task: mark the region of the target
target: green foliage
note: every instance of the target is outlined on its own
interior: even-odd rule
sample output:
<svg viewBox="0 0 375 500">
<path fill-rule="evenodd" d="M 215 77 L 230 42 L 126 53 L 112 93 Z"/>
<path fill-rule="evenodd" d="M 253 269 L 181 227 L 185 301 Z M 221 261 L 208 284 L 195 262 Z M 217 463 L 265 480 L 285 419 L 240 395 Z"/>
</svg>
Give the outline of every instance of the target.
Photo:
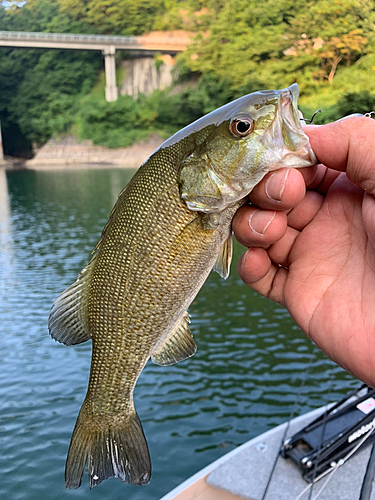
<svg viewBox="0 0 375 500">
<path fill-rule="evenodd" d="M 68 130 L 74 121 L 78 103 L 83 94 L 87 94 L 95 82 L 102 63 L 100 55 L 96 53 L 33 49 L 16 49 L 0 48 L 0 114 L 5 136 L 16 127 L 23 135 L 23 141 L 42 143 L 54 134 Z M 0 5 L 0 29 L 19 31 L 44 31 L 87 32 L 87 24 L 73 19 L 59 10 L 59 3 L 48 0 L 29 0 L 20 6 L 15 3 L 7 9 Z"/>
<path fill-rule="evenodd" d="M 7 11 L 8 30 L 27 31 L 44 31 L 46 26 L 52 19 L 58 15 L 59 9 L 58 3 L 52 2 L 48 0 L 29 0 L 23 5 L 19 6 L 15 5 Z"/>
<path fill-rule="evenodd" d="M 200 32 L 194 44 L 183 54 L 184 62 L 191 70 L 203 73 L 209 72 L 219 78 L 228 80 L 233 88 L 250 85 L 254 81 L 254 87 L 266 87 L 274 85 L 268 73 L 262 76 L 263 68 L 268 60 L 279 60 L 286 45 L 285 41 L 281 44 L 283 31 L 282 16 L 284 3 L 267 0 L 261 4 L 244 0 L 229 0 L 216 14 L 213 18 L 208 36 L 205 32 Z"/>
<path fill-rule="evenodd" d="M 140 35 L 155 30 L 187 30 L 196 34 L 195 42 L 180 56 L 178 66 L 179 80 L 175 88 L 134 99 L 124 96 L 115 103 L 104 102 L 104 80 L 101 57 L 99 53 L 0 48 L 0 113 L 5 135 L 16 129 L 22 132 L 26 141 L 43 142 L 53 135 L 75 129 L 80 136 L 111 147 L 125 146 L 156 131 L 162 134 L 170 134 L 215 108 L 243 94 L 265 88 L 281 88 L 297 81 L 301 91 L 301 106 L 307 117 L 320 107 L 323 113 L 316 118 L 317 123 L 336 119 L 350 112 L 373 108 L 372 91 L 375 87 L 375 17 L 374 0 L 265 0 L 261 2 L 254 0 L 28 0 L 24 2 L 12 1 L 0 5 L 0 30 Z M 161 58 L 155 57 L 155 66 L 161 65 Z M 123 76 L 118 72 L 118 85 Z"/>
<path fill-rule="evenodd" d="M 215 12 L 224 6 L 224 0 L 164 0 L 164 14 L 155 16 L 153 30 L 185 30 L 191 32 L 208 29 L 212 21 L 212 17 Z"/>
<path fill-rule="evenodd" d="M 158 121 L 161 125 L 178 129 L 197 119 L 203 115 L 224 104 L 232 98 L 233 94 L 230 90 L 226 82 L 218 80 L 207 74 L 201 77 L 197 82 L 193 81 L 178 92 L 156 92 L 153 97 L 157 104 Z"/>
<path fill-rule="evenodd" d="M 83 139 L 91 139 L 96 144 L 100 144 L 110 147 L 125 147 L 130 145 L 137 140 L 145 138 L 151 133 L 156 131 L 155 125 L 155 121 L 157 114 L 156 110 L 150 106 L 151 102 L 141 97 L 135 101 L 129 96 L 120 96 L 116 102 L 108 103 L 103 98 L 99 99 L 96 97 L 88 96 L 82 100 L 77 121 L 79 137 Z"/>
<path fill-rule="evenodd" d="M 155 17 L 163 14 L 165 10 L 164 4 L 162 0 L 60 0 L 60 3 L 62 12 L 68 12 L 78 19 L 83 20 L 93 27 L 97 33 L 124 35 L 139 35 L 151 31 L 153 26 Z"/>
<path fill-rule="evenodd" d="M 331 122 L 342 118 L 349 115 L 358 113 L 363 114 L 373 111 L 375 111 L 375 93 L 371 93 L 367 91 L 362 91 L 360 92 L 350 92 L 341 96 L 335 104 L 327 105 L 322 107 L 322 113 L 318 114 L 314 119 L 314 124 L 322 124 Z M 318 108 L 308 107 L 302 105 L 300 108 L 303 113 L 305 118 L 310 118 Z"/>
<path fill-rule="evenodd" d="M 225 82 L 221 82 L 209 75 L 205 75 L 199 80 L 183 87 L 179 92 L 157 91 L 148 96 L 141 95 L 135 100 L 128 96 L 121 96 L 116 102 L 107 103 L 102 96 L 98 95 L 99 88 L 82 100 L 78 114 L 78 125 L 77 129 L 79 137 L 83 139 L 92 139 L 94 143 L 101 144 L 111 147 L 125 147 L 137 140 L 144 139 L 149 135 L 157 132 L 165 138 L 205 114 L 235 98 L 242 94 L 232 90 Z"/>
<path fill-rule="evenodd" d="M 17 98 L 11 99 L 8 109 L 12 118 L 18 123 L 21 131 L 32 142 L 43 143 L 52 135 L 67 131 L 74 121 L 78 103 L 81 97 L 89 91 L 95 81 L 100 65 L 100 59 L 92 60 L 92 56 L 84 53 L 78 53 L 71 51 L 46 51 L 40 57 L 36 65 L 28 70 L 18 90 Z"/>
<path fill-rule="evenodd" d="M 310 5 L 308 9 L 302 10 L 291 20 L 286 35 L 291 44 L 289 54 L 292 58 L 301 60 L 305 65 L 309 66 L 309 75 L 313 80 L 321 82 L 325 80 L 331 85 L 336 72 L 339 65 L 352 65 L 361 54 L 366 52 L 373 37 L 373 24 L 374 20 L 373 5 L 372 0 L 364 0 L 360 2 L 356 0 L 320 0 Z"/>
<path fill-rule="evenodd" d="M 373 1 L 369 0 L 288 0 L 281 2 L 274 0 L 266 0 L 262 3 L 245 0 L 228 0 L 223 7 L 218 8 L 213 14 L 208 33 L 201 29 L 196 40 L 182 56 L 186 65 L 192 70 L 204 73 L 208 71 L 221 78 L 226 78 L 234 88 L 254 82 L 255 86 L 269 88 L 279 87 L 297 81 L 307 93 L 312 93 L 322 86 L 333 83 L 336 72 L 345 65 L 350 66 L 360 57 L 373 49 L 374 45 L 373 27 L 375 18 Z"/>
<path fill-rule="evenodd" d="M 346 94 L 340 98 L 337 104 L 338 113 L 340 116 L 346 116 L 355 113 L 359 113 L 364 114 L 375 110 L 375 93 L 371 93 L 367 91 L 355 93 L 350 93 Z"/>
</svg>

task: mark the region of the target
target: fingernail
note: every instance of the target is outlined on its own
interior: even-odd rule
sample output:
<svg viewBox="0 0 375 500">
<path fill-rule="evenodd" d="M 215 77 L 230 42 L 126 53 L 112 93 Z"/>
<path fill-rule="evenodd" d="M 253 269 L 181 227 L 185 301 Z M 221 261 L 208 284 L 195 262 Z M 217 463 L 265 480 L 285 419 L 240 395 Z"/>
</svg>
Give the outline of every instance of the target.
<svg viewBox="0 0 375 500">
<path fill-rule="evenodd" d="M 240 269 L 246 265 L 246 261 L 247 251 L 243 253 L 240 258 L 238 264 L 238 269 L 240 272 Z"/>
<path fill-rule="evenodd" d="M 276 215 L 276 211 L 272 212 L 269 211 L 257 210 L 251 216 L 249 220 L 249 226 L 254 232 L 263 236 L 266 230 Z"/>
<path fill-rule="evenodd" d="M 267 180 L 265 188 L 266 193 L 268 197 L 272 200 L 277 201 L 281 201 L 282 196 L 285 186 L 290 171 L 289 169 L 282 173 L 276 172 Z"/>
<path fill-rule="evenodd" d="M 240 274 L 242 269 L 246 268 L 246 261 L 249 253 L 250 253 L 252 249 L 253 248 L 249 247 L 246 252 L 243 253 L 240 258 L 238 262 L 237 269 Z"/>
</svg>

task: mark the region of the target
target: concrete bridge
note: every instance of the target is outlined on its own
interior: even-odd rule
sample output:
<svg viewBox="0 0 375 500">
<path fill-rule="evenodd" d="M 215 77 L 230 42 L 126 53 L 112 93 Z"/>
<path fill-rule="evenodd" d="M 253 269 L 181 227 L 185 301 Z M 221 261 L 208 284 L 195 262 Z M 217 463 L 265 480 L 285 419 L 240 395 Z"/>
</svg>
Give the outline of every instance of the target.
<svg viewBox="0 0 375 500">
<path fill-rule="evenodd" d="M 136 55 L 142 55 L 160 53 L 173 55 L 186 49 L 190 42 L 190 34 L 185 32 L 154 32 L 138 37 L 96 35 L 53 33 L 23 32 L 0 31 L 0 47 L 20 47 L 83 50 L 92 50 L 101 51 L 104 56 L 105 63 L 106 85 L 105 94 L 107 102 L 116 101 L 118 97 L 118 89 L 116 85 L 116 79 L 115 56 L 116 50 L 125 50 Z"/>
</svg>

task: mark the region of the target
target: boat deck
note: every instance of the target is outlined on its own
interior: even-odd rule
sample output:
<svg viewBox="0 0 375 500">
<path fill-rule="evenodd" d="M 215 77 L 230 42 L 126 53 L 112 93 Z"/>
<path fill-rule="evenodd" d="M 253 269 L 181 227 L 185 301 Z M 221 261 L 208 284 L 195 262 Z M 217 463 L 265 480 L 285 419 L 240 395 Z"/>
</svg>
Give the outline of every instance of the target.
<svg viewBox="0 0 375 500">
<path fill-rule="evenodd" d="M 299 469 L 291 460 L 279 457 L 265 498 L 263 496 L 265 490 L 286 429 L 287 422 L 253 439 L 214 462 L 165 496 L 160 500 L 298 500 L 315 499 L 321 489 L 325 487 L 318 496 L 319 500 L 358 500 L 371 449 L 369 446 L 349 459 L 344 465 L 314 484 L 312 497 L 310 489 L 303 494 L 302 493 L 310 484 L 303 480 Z M 320 408 L 294 419 L 290 423 L 287 435 L 291 436 L 322 413 L 324 409 Z M 375 487 L 369 499 L 375 500 Z"/>
</svg>

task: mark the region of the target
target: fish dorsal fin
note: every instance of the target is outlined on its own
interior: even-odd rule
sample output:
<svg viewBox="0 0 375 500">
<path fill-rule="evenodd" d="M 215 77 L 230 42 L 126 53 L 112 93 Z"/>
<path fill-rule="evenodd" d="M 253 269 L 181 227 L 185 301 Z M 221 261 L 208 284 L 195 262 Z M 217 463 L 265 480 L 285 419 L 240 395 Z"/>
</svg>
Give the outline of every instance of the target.
<svg viewBox="0 0 375 500">
<path fill-rule="evenodd" d="M 63 292 L 60 295 L 54 302 L 50 312 L 48 324 L 49 332 L 53 339 L 66 345 L 78 344 L 89 340 L 90 336 L 87 325 L 87 308 L 88 284 L 91 274 L 93 262 L 96 256 L 94 256 L 78 276 L 76 281 Z"/>
<path fill-rule="evenodd" d="M 154 363 L 163 366 L 171 365 L 193 356 L 196 351 L 196 346 L 189 328 L 188 324 L 190 321 L 187 311 L 182 317 L 175 329 L 171 334 L 166 341 L 158 350 L 154 352 L 151 358 Z"/>
<path fill-rule="evenodd" d="M 230 271 L 230 265 L 232 260 L 233 246 L 232 238 L 232 234 L 231 234 L 225 241 L 220 250 L 220 252 L 214 265 L 213 270 L 217 272 L 222 278 L 227 279 L 229 275 Z"/>
</svg>

